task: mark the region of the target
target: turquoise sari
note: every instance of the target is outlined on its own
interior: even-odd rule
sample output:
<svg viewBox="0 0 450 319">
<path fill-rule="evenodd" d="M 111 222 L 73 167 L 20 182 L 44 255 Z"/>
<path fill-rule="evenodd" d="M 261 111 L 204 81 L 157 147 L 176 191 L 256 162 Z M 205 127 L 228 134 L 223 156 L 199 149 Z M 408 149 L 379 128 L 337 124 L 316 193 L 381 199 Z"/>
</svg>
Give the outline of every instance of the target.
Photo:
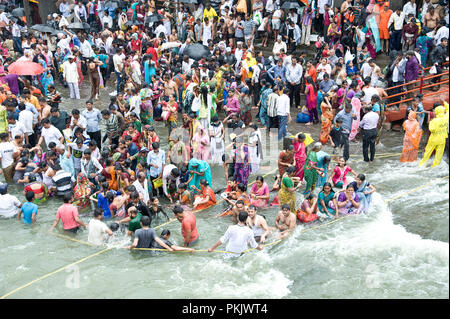
<svg viewBox="0 0 450 319">
<path fill-rule="evenodd" d="M 330 214 L 335 215 L 335 209 L 331 208 L 330 207 L 330 201 L 332 204 L 332 200 L 335 195 L 335 194 L 332 190 L 328 196 L 324 196 L 326 195 L 321 191 L 318 196 L 318 202 L 317 200 L 318 207 L 320 212 L 326 214 L 325 208 L 321 205 L 321 200 L 323 200 L 327 209 Z"/>
<path fill-rule="evenodd" d="M 329 156 L 329 154 L 323 151 L 319 151 L 318 153 L 317 151 L 317 161 L 318 159 L 317 166 L 319 168 L 323 168 L 324 170 L 324 176 L 322 177 L 318 176 L 317 185 L 317 187 L 321 187 L 327 180 L 327 178 L 328 164 L 324 164 L 324 158 L 327 156 Z"/>
<path fill-rule="evenodd" d="M 192 158 L 189 162 L 188 166 L 188 170 L 191 170 L 200 173 L 204 172 L 204 175 L 202 176 L 193 173 L 193 177 L 188 187 L 192 189 L 192 186 L 194 186 L 199 189 L 200 189 L 200 180 L 202 179 L 206 179 L 206 180 L 209 184 L 211 187 L 211 170 L 209 164 L 205 161 L 194 158 Z M 194 190 L 193 190 L 195 195 L 198 191 Z"/>
</svg>

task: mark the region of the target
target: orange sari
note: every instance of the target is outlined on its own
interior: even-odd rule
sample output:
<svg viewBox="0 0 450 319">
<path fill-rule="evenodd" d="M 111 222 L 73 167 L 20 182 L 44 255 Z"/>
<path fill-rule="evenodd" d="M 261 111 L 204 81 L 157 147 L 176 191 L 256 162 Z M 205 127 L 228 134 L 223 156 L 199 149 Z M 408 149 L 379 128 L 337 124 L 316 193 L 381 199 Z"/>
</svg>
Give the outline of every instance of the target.
<svg viewBox="0 0 450 319">
<path fill-rule="evenodd" d="M 412 111 L 408 114 L 408 119 L 403 124 L 403 128 L 405 131 L 402 153 L 400 159 L 401 162 L 413 162 L 417 160 L 418 156 L 418 151 L 423 131 L 420 127 L 419 123 L 416 119 L 416 113 Z"/>
<path fill-rule="evenodd" d="M 201 195 L 197 195 L 195 196 L 196 200 L 199 196 L 201 199 L 205 199 L 208 195 L 209 197 L 209 201 L 206 203 L 198 205 L 195 208 L 195 210 L 202 210 L 207 208 L 216 204 L 216 200 L 214 192 L 210 187 L 205 187 Z"/>
<path fill-rule="evenodd" d="M 319 140 L 323 145 L 327 144 L 329 138 L 329 134 L 331 130 L 333 119 L 333 113 L 331 108 L 324 102 L 321 103 L 321 108 L 322 114 L 321 116 L 322 126 L 320 134 Z"/>
</svg>

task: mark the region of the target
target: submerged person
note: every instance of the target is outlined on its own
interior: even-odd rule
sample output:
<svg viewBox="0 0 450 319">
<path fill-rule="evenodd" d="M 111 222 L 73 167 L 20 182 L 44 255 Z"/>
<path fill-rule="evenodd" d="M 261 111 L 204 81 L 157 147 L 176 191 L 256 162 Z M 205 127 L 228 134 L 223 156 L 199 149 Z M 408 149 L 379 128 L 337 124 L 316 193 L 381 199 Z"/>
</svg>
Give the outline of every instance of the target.
<svg viewBox="0 0 450 319">
<path fill-rule="evenodd" d="M 368 212 L 370 206 L 372 194 L 376 191 L 376 188 L 371 184 L 366 181 L 366 176 L 363 174 L 358 174 L 354 181 L 348 185 L 353 187 L 354 191 L 358 197 L 362 206 L 363 211 L 366 213 Z"/>
<path fill-rule="evenodd" d="M 193 245 L 197 243 L 199 236 L 196 224 L 196 219 L 194 214 L 190 212 L 185 211 L 180 205 L 176 205 L 173 210 L 174 214 L 177 219 L 181 224 L 181 232 L 184 239 L 183 247 L 188 247 Z"/>
<path fill-rule="evenodd" d="M 211 186 L 211 170 L 209 164 L 205 161 L 194 158 L 192 158 L 189 162 L 188 169 L 190 174 L 189 187 L 194 190 L 194 194 L 198 192 L 199 191 L 195 190 L 192 186 L 194 186 L 198 189 L 200 189 L 200 180 L 205 179 Z"/>
<path fill-rule="evenodd" d="M 270 229 L 264 216 L 258 215 L 257 212 L 257 207 L 251 204 L 248 208 L 248 217 L 246 221 L 246 225 L 251 229 L 252 229 L 254 236 L 256 242 L 259 242 L 264 243 L 267 237 L 270 233 Z"/>
<path fill-rule="evenodd" d="M 105 241 L 105 235 L 113 236 L 113 232 L 105 223 L 101 221 L 103 217 L 103 210 L 97 207 L 94 211 L 94 217 L 90 221 L 88 225 L 89 234 L 88 235 L 88 242 L 95 245 L 103 245 Z"/>
<path fill-rule="evenodd" d="M 194 209 L 197 210 L 203 210 L 216 204 L 216 200 L 214 192 L 209 185 L 209 183 L 205 180 L 207 179 L 201 179 L 200 182 L 200 189 L 196 189 L 197 190 L 199 194 L 195 196 L 194 203 Z M 193 187 L 195 190 L 195 185 Z"/>
<path fill-rule="evenodd" d="M 212 246 L 208 250 L 208 252 L 212 252 L 219 246 L 227 242 L 226 251 L 231 252 L 224 255 L 228 258 L 239 257 L 242 253 L 248 249 L 248 243 L 253 248 L 260 250 L 264 249 L 262 245 L 258 245 L 254 237 L 254 233 L 246 224 L 248 217 L 248 212 L 240 212 L 238 218 L 238 224 L 229 226 L 227 230 L 223 236 Z"/>
<path fill-rule="evenodd" d="M 11 217 L 15 216 L 18 212 L 22 205 L 20 201 L 18 200 L 16 196 L 7 193 L 8 191 L 8 183 L 1 183 L 0 181 L 0 217 L 8 218 Z"/>
<path fill-rule="evenodd" d="M 264 182 L 264 178 L 261 176 L 257 176 L 255 182 L 252 187 L 250 193 L 250 204 L 260 208 L 263 208 L 268 206 L 268 204 L 270 196 L 269 188 L 266 182 Z"/>
<path fill-rule="evenodd" d="M 77 233 L 80 226 L 87 228 L 87 225 L 81 220 L 79 216 L 77 207 L 72 204 L 73 200 L 73 196 L 71 193 L 67 193 L 63 196 L 64 204 L 58 208 L 55 221 L 49 230 L 51 231 L 59 224 L 60 219 L 63 225 L 63 229 L 70 232 Z"/>
<path fill-rule="evenodd" d="M 335 210 L 335 207 L 337 207 L 337 203 L 335 193 L 330 182 L 326 182 L 323 186 L 321 191 L 318 196 L 318 204 L 319 212 L 316 214 L 321 218 L 329 218 L 338 217 L 338 211 Z"/>
<path fill-rule="evenodd" d="M 277 229 L 281 232 L 281 234 L 280 238 L 282 239 L 288 236 L 291 231 L 295 229 L 296 223 L 296 217 L 295 213 L 292 213 L 292 212 L 289 205 L 287 204 L 283 204 L 282 206 L 281 204 L 281 209 L 278 213 L 275 220 L 275 225 Z"/>
<path fill-rule="evenodd" d="M 33 173 L 29 173 L 28 178 L 28 182 L 29 182 L 25 187 L 22 195 L 26 195 L 27 192 L 31 191 L 35 194 L 34 203 L 37 204 L 41 203 L 47 200 L 48 194 L 48 190 L 47 186 L 43 183 L 36 180 L 36 175 Z"/>
<path fill-rule="evenodd" d="M 339 214 L 345 215 L 352 214 L 358 214 L 362 211 L 362 207 L 358 196 L 355 192 L 353 186 L 349 185 L 348 184 L 345 191 L 340 193 L 337 203 Z"/>
<path fill-rule="evenodd" d="M 167 246 L 173 249 L 173 251 L 188 251 L 193 252 L 196 251 L 192 248 L 186 247 L 182 247 L 174 245 L 169 240 L 171 234 L 169 230 L 167 229 L 163 229 L 161 232 L 160 236 L 160 240 L 164 242 Z M 152 248 L 157 249 L 164 249 L 164 247 L 163 247 L 155 240 L 154 242 L 153 240 Z"/>
<path fill-rule="evenodd" d="M 28 191 L 25 195 L 27 202 L 24 203 L 21 207 L 19 212 L 17 216 L 17 218 L 19 221 L 23 213 L 23 217 L 22 220 L 24 224 L 32 224 L 36 223 L 36 219 L 38 212 L 38 206 L 34 203 L 33 202 L 35 198 L 35 193 L 32 191 Z"/>
<path fill-rule="evenodd" d="M 308 223 L 313 221 L 317 219 L 318 218 L 317 213 L 318 212 L 317 197 L 313 194 L 309 194 L 304 200 L 301 205 L 299 210 L 297 212 L 297 217 L 301 224 L 302 223 Z"/>
<path fill-rule="evenodd" d="M 141 248 L 152 248 L 154 242 L 156 241 L 161 247 L 167 249 L 169 252 L 174 250 L 170 247 L 156 235 L 155 229 L 149 227 L 152 220 L 147 216 L 143 216 L 140 221 L 141 228 L 140 228 L 135 231 L 135 236 L 133 242 L 130 246 L 127 246 L 128 249 Z"/>
</svg>

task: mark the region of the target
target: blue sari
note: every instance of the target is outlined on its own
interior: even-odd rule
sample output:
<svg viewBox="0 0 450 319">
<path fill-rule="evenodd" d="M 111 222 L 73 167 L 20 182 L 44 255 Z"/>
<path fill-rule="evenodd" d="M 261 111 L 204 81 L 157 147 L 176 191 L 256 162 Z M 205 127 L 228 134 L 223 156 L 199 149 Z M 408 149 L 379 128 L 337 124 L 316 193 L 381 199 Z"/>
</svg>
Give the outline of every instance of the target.
<svg viewBox="0 0 450 319">
<path fill-rule="evenodd" d="M 203 176 L 196 175 L 198 174 L 193 174 L 193 177 L 190 183 L 189 182 L 189 187 L 192 189 L 193 184 L 196 188 L 200 189 L 200 180 L 202 179 L 206 179 L 206 180 L 209 184 L 211 187 L 211 170 L 209 164 L 205 161 L 194 158 L 192 158 L 189 162 L 188 166 L 188 170 L 191 170 L 200 173 L 204 172 Z M 194 190 L 194 194 L 198 193 L 196 192 L 198 191 Z"/>
<path fill-rule="evenodd" d="M 322 187 L 325 183 L 327 180 L 327 176 L 328 164 L 324 164 L 324 158 L 327 156 L 329 156 L 329 154 L 323 151 L 320 151 L 316 153 L 318 161 L 317 163 L 317 167 L 319 168 L 323 168 L 324 170 L 324 176 L 322 177 L 318 176 L 317 184 L 317 187 Z"/>
<path fill-rule="evenodd" d="M 419 53 L 421 57 L 421 63 L 425 68 L 427 60 L 429 51 L 429 49 L 433 47 L 433 40 L 431 37 L 424 35 L 426 36 L 419 36 L 416 41 L 416 47 L 420 49 Z"/>
<path fill-rule="evenodd" d="M 144 64 L 144 80 L 149 86 L 151 83 L 151 78 L 156 74 L 156 70 L 154 66 L 150 64 L 150 60 L 146 60 Z"/>
</svg>

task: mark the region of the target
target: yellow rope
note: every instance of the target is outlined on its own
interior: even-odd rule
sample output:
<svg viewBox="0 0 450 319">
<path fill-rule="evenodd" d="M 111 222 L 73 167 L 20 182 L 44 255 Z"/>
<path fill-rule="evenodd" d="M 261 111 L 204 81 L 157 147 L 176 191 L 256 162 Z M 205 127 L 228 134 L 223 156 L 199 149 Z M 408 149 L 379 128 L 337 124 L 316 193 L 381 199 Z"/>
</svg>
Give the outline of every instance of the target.
<svg viewBox="0 0 450 319">
<path fill-rule="evenodd" d="M 33 284 L 51 276 L 60 272 L 63 270 L 75 265 L 83 262 L 89 259 L 111 250 L 113 248 L 107 248 L 100 251 L 86 257 L 75 262 L 60 268 L 50 273 L 40 277 L 26 284 L 21 286 L 10 292 L 0 297 L 0 299 L 4 299 L 13 294 Z"/>
</svg>

